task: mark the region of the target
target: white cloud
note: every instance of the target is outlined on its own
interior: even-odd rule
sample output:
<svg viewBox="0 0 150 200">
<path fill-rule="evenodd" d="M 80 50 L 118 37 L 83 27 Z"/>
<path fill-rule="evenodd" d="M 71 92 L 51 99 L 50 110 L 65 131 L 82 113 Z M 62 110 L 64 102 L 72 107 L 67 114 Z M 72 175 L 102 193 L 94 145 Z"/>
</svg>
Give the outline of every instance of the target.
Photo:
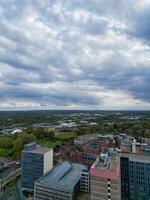
<svg viewBox="0 0 150 200">
<path fill-rule="evenodd" d="M 2 0 L 0 4 L 1 27 L 0 32 L 0 91 L 1 95 L 0 108 L 37 108 L 44 106 L 45 108 L 92 109 L 150 109 L 150 91 L 149 86 L 150 78 L 150 47 L 149 45 L 150 37 L 148 37 L 150 29 L 147 27 L 149 23 L 147 19 L 149 1 L 144 0 L 134 1 L 120 1 L 116 6 L 116 1 L 100 0 L 86 0 L 81 1 L 77 0 L 71 0 L 67 1 L 61 0 L 42 1 L 36 0 L 26 1 Z"/>
</svg>

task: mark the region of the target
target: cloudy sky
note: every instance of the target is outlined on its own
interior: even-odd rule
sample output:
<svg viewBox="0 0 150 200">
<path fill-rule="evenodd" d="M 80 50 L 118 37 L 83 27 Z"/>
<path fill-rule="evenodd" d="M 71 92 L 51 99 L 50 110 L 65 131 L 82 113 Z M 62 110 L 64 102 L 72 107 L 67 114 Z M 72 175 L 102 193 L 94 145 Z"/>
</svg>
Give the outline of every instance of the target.
<svg viewBox="0 0 150 200">
<path fill-rule="evenodd" d="M 0 110 L 11 109 L 141 109 L 150 110 L 150 0 L 47 0 L 0 0 Z"/>
</svg>

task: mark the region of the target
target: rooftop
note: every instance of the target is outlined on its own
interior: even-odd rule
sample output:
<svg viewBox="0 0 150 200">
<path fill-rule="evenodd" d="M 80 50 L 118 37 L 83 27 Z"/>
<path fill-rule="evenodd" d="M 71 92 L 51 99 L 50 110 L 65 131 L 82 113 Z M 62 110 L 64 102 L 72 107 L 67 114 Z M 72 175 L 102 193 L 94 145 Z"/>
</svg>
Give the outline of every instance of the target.
<svg viewBox="0 0 150 200">
<path fill-rule="evenodd" d="M 89 157 L 95 159 L 97 158 L 97 155 L 96 154 L 88 153 L 83 153 L 81 154 L 82 158 L 84 158 L 87 157 L 85 158 Z"/>
<path fill-rule="evenodd" d="M 39 147 L 36 149 L 31 151 L 32 153 L 43 154 L 48 152 L 53 149 L 50 148 L 40 147 Z"/>
<path fill-rule="evenodd" d="M 112 152 L 110 153 L 109 151 L 109 156 L 106 158 L 99 158 L 99 161 L 95 164 L 95 168 L 98 169 L 104 169 L 115 170 L 116 169 L 117 159 L 117 153 L 116 152 Z"/>
<path fill-rule="evenodd" d="M 132 143 L 132 140 L 129 138 L 125 138 L 127 139 L 122 140 L 121 145 L 131 147 Z"/>
<path fill-rule="evenodd" d="M 143 153 L 147 154 L 145 153 L 150 154 L 150 145 L 142 145 L 142 146 Z"/>
<path fill-rule="evenodd" d="M 109 141 L 107 140 L 113 137 L 114 136 L 110 135 L 99 135 L 98 134 L 97 139 L 104 142 Z"/>
<path fill-rule="evenodd" d="M 37 154 L 35 153 L 39 154 L 43 154 L 48 152 L 52 150 L 51 148 L 40 147 L 40 146 L 34 143 L 29 143 L 31 144 L 26 144 L 24 147 L 23 152 L 29 152 L 34 153 Z"/>
<path fill-rule="evenodd" d="M 129 152 L 122 152 L 121 151 L 120 156 L 131 158 L 133 160 L 137 161 L 144 160 L 146 162 L 150 162 L 150 152 L 146 151 L 148 152 L 144 151 L 142 152 L 137 153 Z"/>
<path fill-rule="evenodd" d="M 106 178 L 106 177 L 112 179 L 117 179 L 119 174 L 119 157 L 117 152 L 113 151 L 109 152 L 108 151 L 108 156 L 104 157 L 99 156 L 91 168 L 90 173 L 91 171 L 91 175 Z"/>
<path fill-rule="evenodd" d="M 100 148 L 100 145 L 95 143 L 89 143 L 85 145 L 85 147 L 96 148 Z"/>
<path fill-rule="evenodd" d="M 94 134 L 86 134 L 84 135 L 79 136 L 75 139 L 80 140 L 93 138 L 95 138 L 98 137 Z"/>
<path fill-rule="evenodd" d="M 49 172 L 38 180 L 37 183 L 38 184 L 46 186 L 52 188 L 62 189 L 64 190 L 73 191 L 74 187 L 80 179 L 80 175 L 82 170 L 87 169 L 84 165 L 73 163 L 71 163 L 67 161 L 65 161 L 55 167 Z"/>
</svg>

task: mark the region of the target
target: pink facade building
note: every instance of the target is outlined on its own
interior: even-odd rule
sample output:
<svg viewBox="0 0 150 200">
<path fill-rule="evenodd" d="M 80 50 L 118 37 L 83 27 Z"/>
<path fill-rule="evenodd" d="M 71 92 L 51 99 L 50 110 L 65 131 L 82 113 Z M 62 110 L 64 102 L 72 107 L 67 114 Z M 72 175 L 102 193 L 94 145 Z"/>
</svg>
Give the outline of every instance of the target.
<svg viewBox="0 0 150 200">
<path fill-rule="evenodd" d="M 106 155 L 102 155 L 98 158 L 97 159 L 93 165 L 90 170 L 91 188 L 91 200 L 120 200 L 120 178 L 119 173 L 120 175 L 119 164 L 119 157 L 117 153 L 115 152 L 107 152 L 107 154 Z"/>
</svg>

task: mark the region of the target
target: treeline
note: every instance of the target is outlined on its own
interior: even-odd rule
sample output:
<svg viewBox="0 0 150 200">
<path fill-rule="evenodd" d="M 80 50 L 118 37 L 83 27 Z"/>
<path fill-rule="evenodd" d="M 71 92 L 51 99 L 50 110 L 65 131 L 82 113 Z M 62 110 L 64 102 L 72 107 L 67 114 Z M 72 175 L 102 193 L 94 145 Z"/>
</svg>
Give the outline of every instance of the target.
<svg viewBox="0 0 150 200">
<path fill-rule="evenodd" d="M 96 123 L 98 124 L 92 125 L 82 125 L 78 126 L 77 136 L 78 135 L 91 134 L 98 133 L 106 135 L 104 134 L 116 134 L 116 135 L 120 133 L 125 133 L 135 137 L 145 137 L 149 138 L 150 136 L 150 121 L 148 120 L 144 120 L 146 121 L 128 122 L 118 122 L 114 121 L 110 122 L 101 122 L 103 121 Z"/>
<path fill-rule="evenodd" d="M 26 127 L 34 125 L 32 124 L 45 123 L 54 123 L 58 121 L 59 120 L 63 120 L 63 115 L 59 115 L 51 114 L 40 112 L 11 112 L 7 114 L 1 114 L 0 112 L 0 129 L 1 131 L 4 127 L 7 128 L 17 126 L 21 126 Z"/>
<path fill-rule="evenodd" d="M 42 130 L 32 131 L 30 128 L 26 133 L 18 134 L 10 136 L 4 136 L 0 137 L 0 157 L 7 157 L 12 156 L 16 157 L 20 156 L 20 152 L 23 148 L 25 144 L 33 142 L 37 142 L 42 139 L 47 138 L 51 139 L 54 135 L 54 133 L 53 131 L 47 132 Z"/>
</svg>

